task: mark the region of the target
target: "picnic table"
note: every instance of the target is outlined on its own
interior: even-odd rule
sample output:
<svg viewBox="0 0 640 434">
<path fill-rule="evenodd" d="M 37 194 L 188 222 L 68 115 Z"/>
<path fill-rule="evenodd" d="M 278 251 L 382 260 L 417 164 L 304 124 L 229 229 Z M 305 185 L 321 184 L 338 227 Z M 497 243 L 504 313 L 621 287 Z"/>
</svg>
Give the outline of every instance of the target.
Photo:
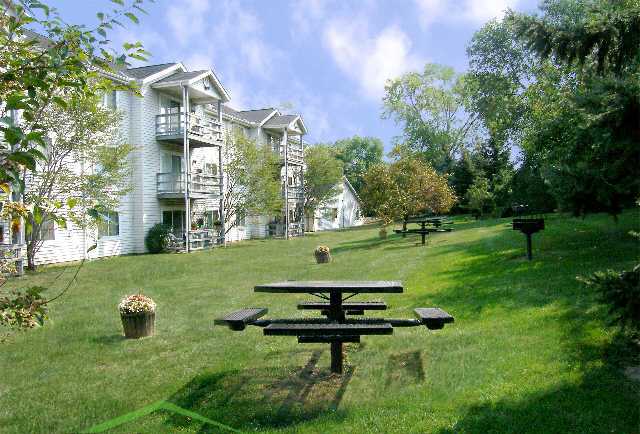
<svg viewBox="0 0 640 434">
<path fill-rule="evenodd" d="M 393 232 L 402 234 L 403 238 L 406 237 L 406 234 L 413 233 L 421 235 L 421 244 L 426 245 L 426 236 L 431 233 L 438 232 L 449 232 L 453 229 L 449 227 L 444 227 L 444 225 L 449 225 L 454 223 L 446 217 L 413 217 L 404 220 L 402 230 L 397 229 Z M 412 229 L 407 229 L 406 227 L 408 223 L 416 223 L 420 225 L 420 228 Z"/>
<path fill-rule="evenodd" d="M 343 343 L 359 343 L 362 335 L 392 335 L 395 327 L 409 327 L 423 325 L 432 330 L 442 329 L 446 323 L 454 322 L 453 317 L 439 308 L 414 308 L 416 319 L 354 318 L 352 316 L 362 316 L 367 311 L 384 311 L 388 308 L 384 301 L 348 301 L 359 294 L 403 293 L 402 282 L 394 281 L 287 281 L 254 286 L 254 291 L 281 294 L 309 294 L 324 301 L 304 301 L 297 305 L 299 310 L 317 310 L 323 317 L 306 318 L 260 319 L 269 312 L 267 308 L 250 308 L 239 310 L 214 321 L 215 324 L 224 325 L 235 331 L 244 330 L 247 325 L 262 327 L 265 336 L 296 336 L 299 343 L 329 343 L 331 350 L 331 371 L 340 375 L 343 370 Z"/>
</svg>

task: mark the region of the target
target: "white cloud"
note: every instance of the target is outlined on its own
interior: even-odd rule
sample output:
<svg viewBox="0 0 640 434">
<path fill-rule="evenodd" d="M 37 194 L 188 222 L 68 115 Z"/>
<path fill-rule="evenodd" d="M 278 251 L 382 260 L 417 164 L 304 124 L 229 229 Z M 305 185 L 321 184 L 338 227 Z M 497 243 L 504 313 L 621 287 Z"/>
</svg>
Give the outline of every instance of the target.
<svg viewBox="0 0 640 434">
<path fill-rule="evenodd" d="M 463 21 L 475 23 L 483 23 L 494 18 L 500 18 L 504 15 L 504 11 L 509 8 L 515 8 L 521 0 L 414 0 L 418 8 L 420 14 L 419 18 L 423 27 L 427 27 L 436 22 L 448 22 Z"/>
<path fill-rule="evenodd" d="M 366 21 L 362 19 L 348 21 L 344 19 L 328 21 L 324 31 L 324 42 L 334 60 L 343 72 L 359 83 L 361 89 L 366 96 L 372 99 L 379 100 L 384 92 L 384 86 L 387 80 L 395 78 L 408 71 L 418 69 L 424 64 L 424 60 L 411 51 L 412 45 L 410 38 L 396 25 L 385 27 L 379 34 L 371 35 Z"/>
<path fill-rule="evenodd" d="M 204 31 L 207 23 L 206 18 L 211 16 L 210 12 L 210 5 L 208 0 L 184 0 L 180 2 L 172 2 L 167 9 L 166 16 L 170 27 L 173 33 L 173 38 L 182 45 L 185 45 Z"/>
</svg>

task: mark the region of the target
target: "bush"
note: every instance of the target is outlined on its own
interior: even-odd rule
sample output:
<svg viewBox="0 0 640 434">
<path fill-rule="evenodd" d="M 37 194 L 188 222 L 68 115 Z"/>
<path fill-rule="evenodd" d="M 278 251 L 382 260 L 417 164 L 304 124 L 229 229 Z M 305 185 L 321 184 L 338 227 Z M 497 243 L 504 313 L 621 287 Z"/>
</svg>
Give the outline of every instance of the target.
<svg viewBox="0 0 640 434">
<path fill-rule="evenodd" d="M 145 243 L 147 250 L 151 253 L 160 253 L 166 251 L 170 241 L 170 229 L 167 225 L 161 224 L 156 224 L 149 230 L 145 238 Z"/>
<path fill-rule="evenodd" d="M 640 333 L 640 263 L 630 271 L 617 272 L 612 270 L 602 271 L 597 272 L 587 278 L 580 278 L 580 280 L 589 286 L 595 287 L 600 293 L 600 300 L 610 306 L 609 312 L 612 316 L 612 323 L 621 326 L 622 329 L 629 331 L 634 334 Z"/>
</svg>

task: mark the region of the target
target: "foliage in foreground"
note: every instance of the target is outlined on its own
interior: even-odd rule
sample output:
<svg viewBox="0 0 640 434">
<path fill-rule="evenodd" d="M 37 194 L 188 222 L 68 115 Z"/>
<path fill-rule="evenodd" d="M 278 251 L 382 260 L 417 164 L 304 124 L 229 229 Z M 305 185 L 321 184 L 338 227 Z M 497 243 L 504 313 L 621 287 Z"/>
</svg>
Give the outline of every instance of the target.
<svg viewBox="0 0 640 434">
<path fill-rule="evenodd" d="M 611 323 L 617 325 L 621 326 L 622 329 L 636 334 L 640 333 L 640 264 L 635 266 L 632 270 L 619 272 L 611 270 L 597 272 L 588 277 L 579 279 L 588 286 L 595 287 L 599 291 L 602 302 L 610 306 L 609 312 L 612 316 Z"/>
</svg>

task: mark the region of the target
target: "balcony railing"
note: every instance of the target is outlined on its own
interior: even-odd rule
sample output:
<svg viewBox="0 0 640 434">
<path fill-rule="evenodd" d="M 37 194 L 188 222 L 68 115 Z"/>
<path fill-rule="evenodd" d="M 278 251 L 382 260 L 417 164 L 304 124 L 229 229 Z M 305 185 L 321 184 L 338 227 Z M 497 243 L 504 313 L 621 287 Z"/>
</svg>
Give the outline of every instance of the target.
<svg viewBox="0 0 640 434">
<path fill-rule="evenodd" d="M 207 116 L 203 117 L 192 113 L 189 116 L 189 125 L 188 130 L 189 138 L 198 141 L 209 143 L 215 143 L 221 139 L 221 126 L 219 122 L 213 118 Z M 184 112 L 172 113 L 156 115 L 156 137 L 159 139 L 182 139 L 184 132 Z"/>
<path fill-rule="evenodd" d="M 187 176 L 183 173 L 170 173 L 157 173 L 157 192 L 159 197 L 178 198 L 184 195 L 186 185 L 185 180 Z M 196 197 L 200 197 L 212 195 L 220 195 L 221 191 L 221 184 L 219 176 L 200 174 L 190 174 L 189 191 L 190 195 Z"/>
<path fill-rule="evenodd" d="M 299 186 L 288 186 L 288 196 L 289 200 L 300 200 L 304 198 L 304 193 L 303 189 L 301 185 L 297 185 Z M 281 189 L 282 195 L 284 198 L 285 194 L 285 190 L 284 185 Z"/>
<path fill-rule="evenodd" d="M 295 146 L 289 143 L 289 147 L 287 151 L 287 156 L 290 163 L 298 164 L 302 164 L 304 159 L 303 151 L 300 146 Z M 285 150 L 283 146 L 278 145 L 274 149 L 275 152 L 277 152 L 281 161 L 284 162 L 285 156 Z"/>
</svg>

